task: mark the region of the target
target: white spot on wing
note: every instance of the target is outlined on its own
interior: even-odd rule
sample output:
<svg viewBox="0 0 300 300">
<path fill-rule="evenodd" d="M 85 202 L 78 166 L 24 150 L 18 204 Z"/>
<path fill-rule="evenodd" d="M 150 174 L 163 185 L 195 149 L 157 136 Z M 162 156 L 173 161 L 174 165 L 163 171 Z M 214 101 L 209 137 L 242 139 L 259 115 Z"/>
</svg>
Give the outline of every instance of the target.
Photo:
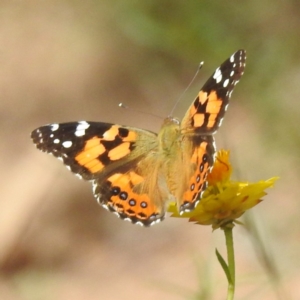
<svg viewBox="0 0 300 300">
<path fill-rule="evenodd" d="M 94 194 L 95 194 L 97 186 L 97 184 L 95 183 L 93 183 L 92 188 Z"/>
<path fill-rule="evenodd" d="M 109 210 L 108 206 L 104 204 L 101 204 L 104 209 Z M 99 200 L 98 203 L 100 204 Z"/>
<path fill-rule="evenodd" d="M 70 141 L 64 141 L 62 144 L 64 148 L 70 148 L 72 146 L 72 142 Z"/>
<path fill-rule="evenodd" d="M 75 135 L 78 137 L 84 136 L 85 134 L 85 130 L 76 130 Z"/>
<path fill-rule="evenodd" d="M 222 78 L 222 74 L 220 68 L 217 68 L 213 76 L 213 77 L 216 81 L 217 83 L 221 82 Z"/>
<path fill-rule="evenodd" d="M 229 80 L 230 79 L 226 79 L 223 84 L 223 87 L 226 88 L 228 86 Z"/>
<path fill-rule="evenodd" d="M 90 124 L 85 121 L 80 121 L 78 127 L 77 125 L 77 129 L 80 129 L 78 130 L 82 129 L 86 129 L 90 127 Z"/>
<path fill-rule="evenodd" d="M 51 131 L 55 131 L 59 128 L 59 124 L 52 124 L 51 127 Z"/>
<path fill-rule="evenodd" d="M 60 140 L 58 139 L 54 139 L 54 141 L 52 141 L 56 144 L 59 144 L 60 142 Z"/>
<path fill-rule="evenodd" d="M 81 175 L 77 173 L 77 174 L 74 175 L 80 179 L 82 179 L 82 176 Z"/>
<path fill-rule="evenodd" d="M 230 58 L 230 62 L 233 63 L 234 61 L 234 55 L 236 54 L 232 54 Z"/>
<path fill-rule="evenodd" d="M 78 123 L 75 133 L 76 136 L 80 137 L 85 135 L 85 130 L 89 128 L 90 127 L 90 123 L 89 125 L 86 121 L 82 121 Z"/>
</svg>

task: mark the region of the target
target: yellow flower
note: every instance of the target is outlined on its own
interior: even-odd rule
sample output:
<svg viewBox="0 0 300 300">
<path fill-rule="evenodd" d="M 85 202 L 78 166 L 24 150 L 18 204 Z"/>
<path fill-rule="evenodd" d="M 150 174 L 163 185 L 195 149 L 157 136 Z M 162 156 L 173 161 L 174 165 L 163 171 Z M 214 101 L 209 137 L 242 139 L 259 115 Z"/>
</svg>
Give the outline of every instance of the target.
<svg viewBox="0 0 300 300">
<path fill-rule="evenodd" d="M 228 225 L 232 226 L 233 222 L 239 223 L 235 220 L 245 213 L 245 211 L 253 207 L 262 201 L 262 197 L 266 195 L 265 189 L 273 186 L 278 177 L 274 177 L 267 180 L 254 183 L 232 181 L 230 178 L 232 171 L 232 167 L 229 161 L 229 151 L 222 150 L 217 153 L 216 160 L 212 172 L 207 176 L 208 186 L 199 203 L 193 211 L 179 214 L 175 203 L 171 203 L 168 208 L 168 211 L 172 213 L 171 217 L 189 218 L 189 221 L 204 225 L 212 225 L 213 229 L 215 229 Z"/>
</svg>

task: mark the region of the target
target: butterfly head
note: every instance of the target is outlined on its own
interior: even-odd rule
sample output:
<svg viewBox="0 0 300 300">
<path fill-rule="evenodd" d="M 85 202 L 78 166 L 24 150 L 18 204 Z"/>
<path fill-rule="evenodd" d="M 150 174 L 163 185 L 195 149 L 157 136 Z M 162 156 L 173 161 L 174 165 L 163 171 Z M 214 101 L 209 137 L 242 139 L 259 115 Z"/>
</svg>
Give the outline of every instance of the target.
<svg viewBox="0 0 300 300">
<path fill-rule="evenodd" d="M 173 124 L 174 126 L 174 124 L 178 126 L 180 124 L 180 120 L 177 118 L 170 116 L 168 116 L 168 117 L 164 119 L 163 126 L 169 126 Z"/>
</svg>

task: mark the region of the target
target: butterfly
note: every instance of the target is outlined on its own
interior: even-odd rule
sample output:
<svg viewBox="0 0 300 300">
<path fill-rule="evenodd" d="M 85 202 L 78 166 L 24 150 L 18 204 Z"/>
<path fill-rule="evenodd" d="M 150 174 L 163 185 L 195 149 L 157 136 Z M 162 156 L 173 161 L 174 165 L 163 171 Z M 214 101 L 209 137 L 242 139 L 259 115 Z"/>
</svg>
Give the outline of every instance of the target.
<svg viewBox="0 0 300 300">
<path fill-rule="evenodd" d="M 93 185 L 93 192 L 97 200 L 103 207 L 119 216 L 121 219 L 128 220 L 135 224 L 147 226 L 157 223 L 164 219 L 167 204 L 172 201 L 176 202 L 180 213 L 193 210 L 200 200 L 201 196 L 207 185 L 206 180 L 214 162 L 215 148 L 213 135 L 220 126 L 229 102 L 233 89 L 243 74 L 245 66 L 246 54 L 245 50 L 238 50 L 219 66 L 204 85 L 187 111 L 181 122 L 177 119 L 172 117 L 166 117 L 158 134 L 145 130 L 132 127 L 106 123 L 85 121 L 45 125 L 34 130 L 30 136 L 39 150 L 49 153 L 62 160 L 69 170 L 85 180 L 91 181 Z"/>
</svg>

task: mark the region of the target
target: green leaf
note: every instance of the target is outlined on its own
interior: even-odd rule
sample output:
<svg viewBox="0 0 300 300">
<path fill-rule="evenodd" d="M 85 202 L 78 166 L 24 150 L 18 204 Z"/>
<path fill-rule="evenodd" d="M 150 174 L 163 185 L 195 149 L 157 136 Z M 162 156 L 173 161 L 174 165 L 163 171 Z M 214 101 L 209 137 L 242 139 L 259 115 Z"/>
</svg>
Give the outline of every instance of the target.
<svg viewBox="0 0 300 300">
<path fill-rule="evenodd" d="M 216 248 L 216 255 L 218 259 L 218 260 L 222 267 L 224 271 L 227 278 L 229 284 L 232 284 L 232 281 L 229 269 L 227 264 L 221 255 Z"/>
</svg>

